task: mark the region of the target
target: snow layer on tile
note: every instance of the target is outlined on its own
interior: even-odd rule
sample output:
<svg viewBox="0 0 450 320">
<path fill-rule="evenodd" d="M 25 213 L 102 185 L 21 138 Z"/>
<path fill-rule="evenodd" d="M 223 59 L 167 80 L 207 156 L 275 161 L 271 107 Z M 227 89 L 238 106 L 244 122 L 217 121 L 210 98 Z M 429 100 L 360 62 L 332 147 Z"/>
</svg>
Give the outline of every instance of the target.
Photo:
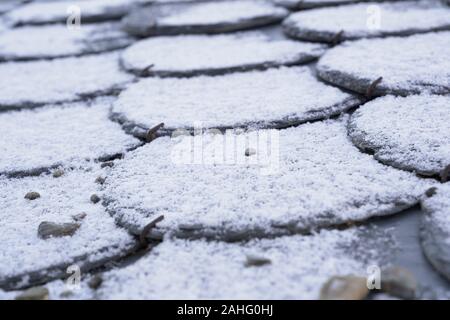
<svg viewBox="0 0 450 320">
<path fill-rule="evenodd" d="M 344 31 L 339 39 L 356 39 L 366 37 L 374 37 L 386 35 L 407 34 L 446 29 L 450 29 L 450 9 L 439 2 L 427 0 L 428 1 L 407 1 L 395 3 L 370 4 L 361 4 L 304 11 L 293 14 L 283 22 L 284 29 L 287 34 L 301 39 L 331 42 L 339 32 Z"/>
<path fill-rule="evenodd" d="M 400 94 L 428 92 L 435 93 L 450 93 L 450 32 L 440 32 L 412 36 L 404 38 L 393 37 L 382 39 L 365 39 L 352 42 L 347 42 L 326 52 L 320 60 L 317 66 L 319 76 L 326 80 L 349 89 L 362 91 L 360 87 L 355 89 L 356 82 L 367 82 L 367 87 L 379 77 L 383 77 L 376 90 L 381 93 L 396 93 Z"/>
<path fill-rule="evenodd" d="M 106 51 L 124 47 L 131 43 L 131 39 L 119 28 L 119 24 L 113 23 L 96 24 L 82 25 L 80 29 L 70 29 L 63 25 L 53 25 L 33 27 L 24 27 L 12 29 L 2 34 L 0 38 L 0 60 L 21 60 L 59 57 Z"/>
<path fill-rule="evenodd" d="M 447 245 L 450 249 L 450 183 L 445 183 L 437 186 L 436 194 L 431 197 L 426 197 L 422 199 L 421 204 L 423 209 L 431 215 L 427 219 L 432 219 L 435 226 L 438 226 L 447 233 L 448 237 L 447 239 L 442 239 L 442 245 Z"/>
<path fill-rule="evenodd" d="M 353 114 L 349 126 L 349 133 L 353 141 L 360 147 L 374 150 L 376 158 L 384 162 L 397 167 L 432 174 L 437 174 L 450 164 L 450 97 L 446 96 L 420 95 L 419 96 L 399 97 L 391 96 L 381 97 L 364 105 Z"/>
<path fill-rule="evenodd" d="M 114 167 L 105 185 L 105 191 L 108 208 L 120 223 L 136 233 L 158 216 L 164 215 L 165 219 L 157 225 L 162 231 L 176 234 L 185 225 L 195 225 L 215 238 L 228 238 L 232 233 L 255 234 L 262 236 L 281 233 L 286 230 L 276 227 L 282 225 L 293 225 L 295 230 L 303 230 L 319 226 L 326 226 L 398 212 L 417 203 L 417 198 L 430 185 L 428 181 L 417 178 L 414 174 L 382 165 L 371 156 L 360 152 L 347 138 L 346 119 L 318 122 L 284 130 L 257 131 L 246 135 L 210 135 L 198 136 L 193 140 L 192 136 L 162 137 L 145 146 L 127 154 L 124 161 Z M 245 153 L 246 149 L 255 149 L 255 154 L 246 158 Z"/>
<path fill-rule="evenodd" d="M 175 240 L 166 240 L 141 259 L 132 265 L 105 273 L 103 285 L 98 291 L 100 299 L 259 299 L 318 299 L 321 286 L 332 276 L 353 274 L 365 277 L 367 265 L 378 262 L 381 255 L 379 248 L 361 242 L 366 240 L 356 228 L 343 231 L 322 231 L 311 236 L 297 236 L 260 240 L 253 240 L 247 243 L 233 243 Z M 263 257 L 272 260 L 270 264 L 257 267 L 245 267 L 247 256 Z M 345 248 L 353 246 L 353 252 L 349 253 Z M 354 258 L 360 253 L 360 258 Z"/>
<path fill-rule="evenodd" d="M 285 68 L 249 72 L 220 76 L 202 76 L 191 78 L 150 78 L 141 80 L 124 91 L 114 103 L 113 112 L 123 115 L 127 120 L 149 129 L 162 122 L 169 131 L 179 128 L 192 128 L 196 122 L 201 121 L 203 126 L 208 128 L 245 126 L 260 127 L 273 127 L 298 123 L 339 113 L 357 104 L 359 100 L 351 95 L 318 81 L 308 67 Z"/>
<path fill-rule="evenodd" d="M 272 0 L 275 4 L 291 9 L 305 9 L 321 7 L 328 6 L 334 6 L 344 4 L 350 4 L 360 2 L 370 2 L 368 1 L 377 2 L 384 0 Z M 402 1 L 400 0 L 392 0 L 395 1 Z"/>
<path fill-rule="evenodd" d="M 148 0 L 76 0 L 74 1 L 60 1 L 34 2 L 24 5 L 7 13 L 7 19 L 16 25 L 37 24 L 41 24 L 59 22 L 66 22 L 71 15 L 75 13 L 74 8 L 80 8 L 82 22 L 85 20 L 100 20 L 117 19 L 121 17 L 130 10 L 130 5 L 152 2 Z"/>
<path fill-rule="evenodd" d="M 324 47 L 320 45 L 287 40 L 275 40 L 271 41 L 261 33 L 251 33 L 209 36 L 197 35 L 166 37 L 158 37 L 140 41 L 126 49 L 122 56 L 122 63 L 127 70 L 136 71 L 141 71 L 152 65 L 151 72 L 160 73 L 177 73 L 214 70 L 218 69 L 237 68 L 252 65 L 262 66 L 266 65 L 274 65 L 293 64 L 303 60 L 311 60 L 323 54 Z"/>
<path fill-rule="evenodd" d="M 107 53 L 109 54 L 96 55 L 83 57 L 58 59 L 49 61 L 13 62 L 0 64 L 0 86 L 2 90 L 0 97 L 0 107 L 18 108 L 50 103 L 80 100 L 85 96 L 108 93 L 114 89 L 116 89 L 133 80 L 132 76 L 120 70 L 118 60 L 118 53 Z"/>
<path fill-rule="evenodd" d="M 450 281 L 450 183 L 438 185 L 435 194 L 430 197 L 424 197 L 421 202 L 423 213 L 420 232 L 421 244 L 425 255 L 437 271 L 438 271 Z"/>
<path fill-rule="evenodd" d="M 118 124 L 111 122 L 108 118 L 111 99 L 100 99 L 88 106 L 82 103 L 68 104 L 61 107 L 46 107 L 38 109 L 6 112 L 0 114 L 0 154 L 0 173 L 26 172 L 58 165 L 69 165 L 88 158 L 92 160 L 107 156 L 119 154 L 139 144 L 138 140 L 124 133 Z"/>
<path fill-rule="evenodd" d="M 274 6 L 264 1 L 251 1 L 246 0 L 242 1 L 223 1 L 197 4 L 175 13 L 158 19 L 158 25 L 168 25 L 172 26 L 183 25 L 200 25 L 222 23 L 260 18 L 270 16 L 279 16 L 281 20 L 287 14 L 286 10 Z"/>
<path fill-rule="evenodd" d="M 95 205 L 90 202 L 90 197 L 93 193 L 98 192 L 98 185 L 94 182 L 96 177 L 103 171 L 93 168 L 89 171 L 66 171 L 64 175 L 58 178 L 54 178 L 50 175 L 17 179 L 0 178 L 0 202 L 2 206 L 0 217 L 2 222 L 0 236 L 0 260 L 4 262 L 0 264 L 0 280 L 1 284 L 7 283 L 9 278 L 24 275 L 24 281 L 34 277 L 30 275 L 37 272 L 45 278 L 53 275 L 42 271 L 51 267 L 60 266 L 65 274 L 65 268 L 75 262 L 81 267 L 106 259 L 121 255 L 133 245 L 133 241 L 129 234 L 115 225 L 113 220 L 100 204 Z M 59 223 L 74 222 L 72 216 L 85 212 L 87 216 L 80 222 L 81 226 L 74 235 L 58 238 L 42 239 L 38 237 L 38 228 L 40 223 L 44 221 Z M 32 201 L 23 198 L 30 191 L 40 192 L 41 197 Z M 77 260 L 85 255 L 89 255 L 80 261 Z"/>
</svg>

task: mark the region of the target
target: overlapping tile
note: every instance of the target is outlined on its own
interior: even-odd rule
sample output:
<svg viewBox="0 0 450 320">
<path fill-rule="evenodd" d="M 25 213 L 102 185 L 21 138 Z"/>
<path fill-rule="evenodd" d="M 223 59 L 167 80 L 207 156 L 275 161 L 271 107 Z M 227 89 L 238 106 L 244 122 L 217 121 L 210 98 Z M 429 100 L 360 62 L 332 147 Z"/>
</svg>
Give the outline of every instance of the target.
<svg viewBox="0 0 450 320">
<path fill-rule="evenodd" d="M 450 115 L 449 111 L 450 101 L 449 96 L 420 95 L 420 96 L 399 97 L 389 96 L 379 98 L 364 105 L 353 114 L 349 126 L 349 134 L 355 144 L 362 149 L 374 152 L 374 157 L 387 164 L 403 169 L 414 171 L 423 175 L 432 176 L 438 176 L 450 163 L 450 140 L 448 136 L 450 129 Z"/>
<path fill-rule="evenodd" d="M 81 57 L 74 57 L 44 61 L 11 62 L 0 64 L 0 85 L 2 92 L 0 99 L 0 109 L 17 109 L 37 106 L 49 103 L 55 103 L 81 100 L 92 97 L 115 93 L 125 85 L 133 80 L 132 76 L 125 72 L 121 71 L 118 62 L 119 54 L 116 52 L 104 54 Z"/>
<path fill-rule="evenodd" d="M 411 35 L 411 34 L 450 29 L 450 9 L 439 1 L 404 1 L 391 3 L 387 2 L 378 4 L 368 3 L 303 11 L 290 15 L 283 23 L 283 28 L 286 34 L 294 38 L 309 41 L 317 41 L 331 43 L 362 38 L 390 36 L 395 35 Z"/>
<path fill-rule="evenodd" d="M 361 103 L 361 99 L 318 81 L 310 68 L 306 67 L 282 68 L 256 71 L 219 76 L 202 76 L 191 78 L 150 78 L 141 80 L 120 94 L 112 109 L 115 119 L 122 123 L 126 131 L 144 139 L 149 129 L 163 122 L 164 126 L 159 132 L 168 134 L 178 129 L 193 130 L 194 126 L 201 125 L 205 128 L 279 128 L 290 126 L 309 121 L 333 116 Z"/>
<path fill-rule="evenodd" d="M 44 59 L 71 56 L 77 56 L 85 54 L 105 52 L 126 47 L 134 41 L 125 32 L 121 31 L 119 23 L 102 23 L 100 24 L 92 24 L 86 25 L 79 29 L 70 29 L 61 24 L 45 26 L 36 26 L 15 28 L 3 33 L 0 38 L 0 61 L 23 60 Z"/>
<path fill-rule="evenodd" d="M 175 240 L 166 240 L 134 264 L 124 268 L 111 271 L 103 274 L 103 283 L 96 293 L 99 299 L 256 299 L 318 299 L 321 287 L 330 277 L 338 275 L 346 276 L 350 274 L 365 277 L 367 267 L 372 264 L 380 265 L 389 252 L 380 250 L 393 239 L 381 230 L 351 229 L 343 231 L 325 231 L 309 236 L 280 237 L 275 239 L 253 240 L 247 243 L 233 243 Z"/>
<path fill-rule="evenodd" d="M 305 43 L 289 40 L 270 40 L 266 35 L 250 32 L 238 34 L 209 36 L 201 35 L 195 35 L 168 37 L 157 37 L 140 41 L 126 49 L 122 54 L 121 61 L 124 68 L 129 71 L 142 76 L 154 75 L 159 76 L 189 76 L 203 74 L 222 74 L 227 72 L 269 68 L 284 65 L 291 65 L 309 62 L 319 57 L 324 51 L 324 46 L 316 44 Z"/>
<path fill-rule="evenodd" d="M 53 1 L 31 2 L 7 13 L 6 17 L 11 24 L 16 25 L 36 25 L 52 23 L 66 23 L 71 16 L 76 17 L 77 14 L 81 14 L 81 23 L 94 22 L 98 22 L 119 19 L 128 13 L 134 5 L 146 4 L 151 2 L 151 0 L 78 0 L 69 2 L 61 1 Z"/>
<path fill-rule="evenodd" d="M 387 94 L 406 95 L 426 92 L 444 94 L 450 92 L 450 59 L 448 59 L 448 49 L 450 45 L 450 31 L 411 36 L 403 38 L 397 37 L 392 37 L 381 39 L 365 39 L 352 42 L 348 42 L 327 51 L 317 65 L 318 74 L 322 79 L 339 86 L 371 96 Z"/>
<path fill-rule="evenodd" d="M 0 113 L 0 134 L 2 138 L 0 142 L 0 148 L 2 156 L 0 160 L 0 174 L 15 175 L 33 175 L 61 165 L 68 166 L 76 164 L 80 161 L 103 159 L 109 159 L 139 145 L 139 141 L 123 132 L 118 124 L 112 122 L 108 119 L 110 100 L 106 99 L 100 99 L 87 106 L 83 103 L 69 104 L 59 107 L 46 107 L 38 109 Z"/>
<path fill-rule="evenodd" d="M 92 167 L 90 171 L 79 170 L 75 171 L 66 170 L 62 176 L 55 178 L 51 175 L 46 175 L 16 179 L 0 178 L 0 198 L 2 205 L 2 210 L 0 214 L 2 224 L 0 236 L 0 257 L 3 262 L 0 266 L 0 287 L 8 290 L 30 286 L 67 275 L 67 268 L 72 265 L 82 272 L 101 265 L 109 261 L 125 255 L 133 249 L 135 244 L 133 238 L 125 231 L 117 227 L 112 219 L 100 204 L 93 204 L 90 200 L 91 195 L 99 190 L 94 180 L 101 171 Z M 64 236 L 60 233 L 49 238 L 39 235 L 39 229 L 43 228 L 43 223 L 52 223 L 61 226 L 75 226 L 72 231 Z M 38 192 L 41 196 L 33 200 L 23 198 L 31 192 Z"/>
<path fill-rule="evenodd" d="M 284 130 L 256 131 L 246 136 L 229 134 L 225 135 L 181 136 L 174 138 L 162 137 L 128 154 L 123 161 L 112 170 L 105 184 L 105 203 L 117 222 L 135 234 L 140 234 L 147 225 L 161 215 L 165 217 L 149 234 L 150 238 L 166 233 L 183 238 L 205 237 L 230 241 L 254 237 L 280 235 L 296 232 L 306 232 L 318 227 L 327 227 L 395 213 L 417 204 L 420 195 L 430 186 L 430 182 L 418 178 L 412 173 L 397 170 L 379 163 L 370 156 L 360 152 L 347 138 L 346 117 L 338 121 L 318 122 Z"/>
<path fill-rule="evenodd" d="M 450 184 L 446 183 L 439 186 L 435 189 L 429 191 L 428 196 L 422 200 L 422 208 L 424 212 L 421 225 L 421 242 L 424 253 L 433 266 L 445 277 L 450 280 Z"/>
<path fill-rule="evenodd" d="M 186 4 L 174 4 L 159 6 L 151 6 L 146 9 L 140 9 L 133 12 L 126 17 L 123 21 L 124 29 L 131 34 L 138 36 L 169 35 L 199 33 L 218 33 L 235 31 L 259 27 L 279 22 L 289 14 L 285 9 L 274 6 L 268 2 L 257 0 L 243 0 L 241 1 L 222 1 L 202 3 Z"/>
</svg>

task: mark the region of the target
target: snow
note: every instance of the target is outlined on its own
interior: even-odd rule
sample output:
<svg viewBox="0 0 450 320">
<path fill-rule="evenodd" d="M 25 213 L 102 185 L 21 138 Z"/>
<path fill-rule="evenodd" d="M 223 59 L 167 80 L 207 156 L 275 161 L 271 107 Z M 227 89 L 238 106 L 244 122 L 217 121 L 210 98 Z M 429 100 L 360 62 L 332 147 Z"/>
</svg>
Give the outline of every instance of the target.
<svg viewBox="0 0 450 320">
<path fill-rule="evenodd" d="M 24 27 L 11 29 L 3 33 L 0 39 L 0 59 L 10 60 L 17 59 L 36 59 L 60 57 L 74 55 L 78 55 L 95 52 L 107 51 L 124 47 L 131 43 L 131 39 L 121 30 L 119 24 L 115 23 L 102 23 L 100 24 L 82 25 L 80 29 L 69 29 L 64 25 L 56 25 Z"/>
<path fill-rule="evenodd" d="M 247 136 L 235 136 L 230 133 L 225 136 L 208 134 L 192 141 L 191 137 L 181 136 L 174 138 L 162 137 L 145 146 L 127 154 L 124 160 L 112 170 L 104 186 L 109 211 L 114 214 L 118 222 L 136 233 L 158 216 L 164 215 L 165 219 L 157 225 L 159 229 L 170 234 L 182 236 L 185 225 L 199 225 L 199 234 L 214 238 L 228 239 L 235 236 L 263 236 L 286 233 L 285 226 L 291 226 L 294 231 L 345 223 L 398 212 L 417 203 L 418 197 L 430 186 L 430 182 L 417 178 L 414 174 L 397 170 L 379 163 L 371 156 L 360 152 L 347 138 L 346 117 L 338 121 L 317 122 L 283 130 L 258 131 Z M 245 151 L 248 147 L 256 149 L 256 155 L 245 157 Z"/>
<path fill-rule="evenodd" d="M 0 178 L 0 194 L 2 230 L 0 234 L 0 260 L 4 262 L 0 264 L 0 282 L 3 283 L 12 277 L 23 275 L 26 280 L 27 274 L 36 272 L 60 265 L 64 273 L 67 266 L 75 262 L 81 267 L 105 259 L 122 255 L 133 246 L 133 240 L 124 230 L 117 227 L 112 219 L 100 204 L 95 205 L 90 202 L 90 195 L 98 191 L 98 186 L 94 181 L 97 176 L 104 172 L 94 167 L 89 170 L 67 171 L 62 177 L 54 178 L 50 175 L 17 179 Z M 59 223 L 73 222 L 72 216 L 83 212 L 87 214 L 80 227 L 73 236 L 69 236 L 44 240 L 39 238 L 37 232 L 39 224 L 44 221 L 49 221 Z M 31 191 L 36 191 L 41 194 L 41 198 L 31 201 L 24 198 L 25 194 Z M 53 275 L 45 272 L 40 275 L 47 278 Z M 81 258 L 88 253 L 88 258 Z"/>
<path fill-rule="evenodd" d="M 260 18 L 270 16 L 280 16 L 280 19 L 287 15 L 287 11 L 281 8 L 276 7 L 267 2 L 266 1 L 255 1 L 223 1 L 197 4 L 175 13 L 158 19 L 158 25 L 167 25 L 171 26 L 184 25 L 202 25 L 222 23 Z"/>
<path fill-rule="evenodd" d="M 339 113 L 359 103 L 359 99 L 351 95 L 318 81 L 308 67 L 270 69 L 266 71 L 256 71 L 220 76 L 202 76 L 191 78 L 153 78 L 143 79 L 127 88 L 114 103 L 113 112 L 120 114 L 128 120 L 149 129 L 164 121 L 166 130 L 174 130 L 180 128 L 192 128 L 197 121 L 201 121 L 203 126 L 210 128 L 219 127 L 233 127 L 244 126 L 273 127 L 283 125 L 294 124 L 317 118 L 322 118 Z"/>
<path fill-rule="evenodd" d="M 130 8 L 130 4 L 137 4 L 151 2 L 148 0 L 77 0 L 73 1 L 59 1 L 37 2 L 29 3 L 7 13 L 6 17 L 13 25 L 38 24 L 61 22 L 65 22 L 74 12 L 69 9 L 77 7 L 81 10 L 82 21 L 90 18 L 103 16 L 103 20 L 110 18 L 119 18 L 127 13 Z"/>
<path fill-rule="evenodd" d="M 171 37 L 157 37 L 140 41 L 126 49 L 122 56 L 122 63 L 127 70 L 136 71 L 141 71 L 152 65 L 151 71 L 157 73 L 174 73 L 178 72 L 185 73 L 241 67 L 252 65 L 277 64 L 275 65 L 292 64 L 319 57 L 323 52 L 324 47 L 322 45 L 286 40 L 277 40 L 269 41 L 268 37 L 260 33 L 240 33 L 242 34 L 208 36 L 204 35 L 187 35 Z"/>
<path fill-rule="evenodd" d="M 326 6 L 334 6 L 344 4 L 350 4 L 358 2 L 370 1 L 375 2 L 384 1 L 382 0 L 272 0 L 275 4 L 291 9 L 306 9 L 319 7 Z"/>
<path fill-rule="evenodd" d="M 15 62 L 0 64 L 0 85 L 2 92 L 0 99 L 0 108 L 5 107 L 18 108 L 41 104 L 80 100 L 86 95 L 97 95 L 104 94 L 116 89 L 133 80 L 132 76 L 120 70 L 118 62 L 118 52 L 83 57 L 58 59 L 49 61 Z"/>
<path fill-rule="evenodd" d="M 355 248 L 355 243 L 364 239 L 357 228 L 343 231 L 325 231 L 309 236 L 280 237 L 275 239 L 253 240 L 247 243 L 238 243 L 230 244 L 219 242 L 172 240 L 166 240 L 134 264 L 124 268 L 111 271 L 103 275 L 104 281 L 98 293 L 100 299 L 265 299 L 317 299 L 322 284 L 331 276 L 354 274 L 366 277 L 366 266 L 379 260 L 381 254 L 379 250 L 364 245 L 360 248 Z M 253 255 L 270 259 L 272 264 L 257 267 L 245 267 L 246 258 Z M 344 248 L 349 246 L 354 246 L 352 254 Z M 353 258 L 360 253 L 362 258 Z"/>
<path fill-rule="evenodd" d="M 365 39 L 352 42 L 348 42 L 327 51 L 319 61 L 317 67 L 319 77 L 332 82 L 337 85 L 346 86 L 347 81 L 367 80 L 371 82 L 380 77 L 384 77 L 378 87 L 387 92 L 400 94 L 429 92 L 434 93 L 450 93 L 450 61 L 449 57 L 450 39 L 450 32 L 438 32 L 401 38 L 393 37 L 382 39 Z M 342 76 L 333 77 L 334 74 L 339 74 Z M 351 84 L 348 89 L 353 89 Z"/>
<path fill-rule="evenodd" d="M 401 97 L 388 96 L 379 98 L 364 105 L 353 114 L 350 124 L 350 135 L 357 145 L 370 148 L 375 150 L 375 157 L 385 163 L 398 167 L 421 172 L 437 174 L 450 164 L 450 141 L 448 137 L 450 130 L 450 115 L 449 111 L 450 97 L 446 96 L 421 95 L 417 96 Z"/>
<path fill-rule="evenodd" d="M 450 183 L 446 183 L 438 186 L 435 194 L 431 197 L 424 197 L 421 202 L 422 207 L 425 211 L 429 213 L 427 219 L 432 220 L 432 224 L 442 230 L 447 234 L 448 238 L 446 239 L 440 239 L 443 246 L 445 243 L 450 246 L 450 218 L 449 214 L 450 208 Z"/>
<path fill-rule="evenodd" d="M 344 31 L 340 39 L 353 39 L 407 33 L 416 33 L 436 30 L 439 29 L 450 29 L 450 9 L 440 4 L 440 2 L 426 0 L 428 1 L 404 1 L 397 3 L 383 3 L 375 5 L 373 3 L 365 4 L 358 4 L 346 6 L 326 8 L 314 10 L 303 11 L 292 14 L 283 24 L 285 31 L 290 35 L 308 40 L 318 40 L 330 42 L 339 32 Z M 375 8 L 379 14 L 379 21 L 376 21 Z M 371 19 L 371 10 L 374 12 Z"/>
<path fill-rule="evenodd" d="M 2 156 L 0 160 L 0 173 L 27 172 L 42 168 L 46 168 L 61 164 L 70 165 L 88 159 L 94 160 L 106 156 L 116 155 L 140 144 L 138 140 L 124 133 L 118 124 L 111 122 L 108 117 L 111 99 L 99 99 L 87 107 L 85 103 L 68 104 L 61 107 L 57 106 L 48 106 L 43 108 L 30 110 L 14 111 L 0 114 L 0 152 Z"/>
</svg>

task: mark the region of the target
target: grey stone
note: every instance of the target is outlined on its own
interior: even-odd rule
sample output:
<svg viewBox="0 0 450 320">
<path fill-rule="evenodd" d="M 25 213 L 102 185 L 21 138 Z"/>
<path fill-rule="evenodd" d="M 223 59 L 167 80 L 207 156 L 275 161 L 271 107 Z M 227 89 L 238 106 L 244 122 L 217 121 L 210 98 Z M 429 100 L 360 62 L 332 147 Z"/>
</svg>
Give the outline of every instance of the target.
<svg viewBox="0 0 450 320">
<path fill-rule="evenodd" d="M 20 294 L 14 299 L 18 300 L 48 300 L 49 296 L 49 292 L 47 288 L 38 286 L 40 287 L 34 287 L 26 290 Z"/>
<path fill-rule="evenodd" d="M 52 174 L 54 178 L 58 178 L 62 176 L 63 174 L 64 176 L 64 171 L 61 169 L 55 169 L 57 170 L 53 171 L 53 174 Z"/>
<path fill-rule="evenodd" d="M 365 278 L 356 276 L 348 275 L 350 276 L 335 276 L 330 278 L 322 287 L 320 294 L 320 300 L 363 300 L 368 296 L 369 292 Z"/>
<path fill-rule="evenodd" d="M 78 230 L 81 225 L 77 223 L 56 223 L 45 221 L 39 225 L 38 230 L 38 236 L 43 239 L 47 239 L 53 237 L 60 237 L 71 236 Z"/>
<path fill-rule="evenodd" d="M 261 257 L 259 256 L 247 255 L 246 260 L 245 266 L 248 267 L 258 267 L 266 265 L 271 264 L 271 260 L 267 258 Z"/>
<path fill-rule="evenodd" d="M 101 275 L 93 275 L 88 282 L 88 285 L 91 289 L 96 290 L 100 287 L 103 281 Z"/>
<path fill-rule="evenodd" d="M 25 196 L 24 198 L 33 201 L 31 200 L 35 200 L 41 197 L 39 193 L 37 192 L 31 191 L 33 192 L 28 192 Z"/>
<path fill-rule="evenodd" d="M 92 203 L 97 204 L 101 200 L 99 196 L 95 194 L 93 194 L 92 196 L 91 194 L 90 200 Z"/>
<path fill-rule="evenodd" d="M 416 292 L 418 288 L 418 284 L 416 278 L 410 271 L 405 268 L 397 266 L 393 266 L 382 270 L 381 275 L 381 290 L 394 296 L 404 299 L 414 299 L 416 296 Z"/>
</svg>

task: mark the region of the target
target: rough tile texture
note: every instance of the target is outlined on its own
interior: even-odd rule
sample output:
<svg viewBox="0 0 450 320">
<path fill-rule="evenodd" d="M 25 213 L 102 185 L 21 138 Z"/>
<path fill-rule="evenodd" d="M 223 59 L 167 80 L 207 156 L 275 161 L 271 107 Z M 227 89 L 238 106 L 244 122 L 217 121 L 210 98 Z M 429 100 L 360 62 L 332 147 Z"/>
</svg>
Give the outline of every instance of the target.
<svg viewBox="0 0 450 320">
<path fill-rule="evenodd" d="M 418 96 L 400 97 L 388 96 L 379 98 L 364 105 L 353 114 L 349 126 L 349 134 L 355 144 L 362 149 L 374 152 L 375 158 L 387 164 L 403 169 L 415 171 L 424 175 L 437 175 L 450 164 L 450 141 L 449 137 L 450 129 L 450 97 L 442 96 L 422 95 Z"/>
<path fill-rule="evenodd" d="M 368 4 L 360 4 L 303 11 L 290 15 L 283 23 L 283 28 L 286 34 L 292 37 L 308 41 L 317 41 L 331 43 L 362 38 L 390 36 L 395 35 L 409 35 L 417 33 L 450 29 L 450 9 L 439 1 L 404 1 L 396 3 Z"/>
<path fill-rule="evenodd" d="M 166 123 L 161 132 L 170 133 L 177 129 L 192 130 L 200 121 L 203 128 L 235 128 L 239 127 L 264 128 L 281 128 L 312 120 L 324 118 L 338 114 L 360 103 L 360 99 L 335 88 L 319 82 L 309 67 L 294 67 L 249 72 L 220 76 L 201 76 L 187 79 L 169 78 L 151 78 L 142 80 L 131 86 L 120 95 L 113 108 L 114 117 L 122 124 L 127 131 L 139 137 L 144 137 L 147 131 L 162 122 Z"/>
<path fill-rule="evenodd" d="M 158 37 L 140 41 L 124 51 L 121 58 L 122 66 L 129 71 L 141 75 L 172 76 L 186 76 L 202 74 L 219 74 L 234 71 L 242 71 L 254 69 L 265 69 L 272 66 L 291 65 L 309 62 L 320 56 L 324 50 L 324 46 L 316 44 L 304 43 L 288 40 L 270 40 L 262 34 L 253 32 L 229 35 L 205 36 L 198 35 L 170 37 Z"/>
<path fill-rule="evenodd" d="M 114 167 L 104 186 L 107 208 L 120 224 L 137 234 L 150 222 L 162 214 L 166 217 L 153 232 L 155 237 L 164 232 L 180 237 L 196 238 L 201 236 L 232 241 L 258 236 L 278 235 L 294 232 L 307 232 L 313 228 L 330 226 L 395 213 L 414 205 L 430 183 L 419 179 L 410 173 L 396 170 L 378 163 L 371 156 L 361 153 L 347 138 L 345 118 L 338 121 L 328 121 L 302 125 L 297 128 L 259 132 L 259 136 L 206 135 L 193 141 L 192 137 L 182 136 L 175 138 L 163 137 L 127 155 L 123 162 Z M 254 148 L 254 154 L 245 155 Z"/>
<path fill-rule="evenodd" d="M 322 79 L 339 86 L 365 94 L 373 82 L 381 77 L 381 82 L 373 88 L 371 95 L 393 94 L 404 95 L 424 92 L 445 94 L 450 92 L 450 59 L 448 59 L 448 49 L 450 45 L 450 32 L 438 32 L 401 38 L 393 37 L 382 39 L 371 39 L 345 43 L 328 51 L 320 60 L 317 66 L 318 74 Z"/>
<path fill-rule="evenodd" d="M 88 200 L 92 193 L 97 192 L 98 186 L 94 181 L 100 171 L 94 168 L 94 171 L 68 171 L 62 176 L 58 178 L 48 175 L 18 179 L 12 179 L 0 178 L 0 201 L 2 205 L 0 216 L 2 223 L 0 235 L 0 259 L 5 262 L 0 265 L 0 287 L 6 289 L 19 288 L 65 276 L 67 266 L 76 263 L 84 272 L 93 267 L 104 264 L 108 260 L 115 259 L 128 253 L 134 247 L 134 241 L 124 230 L 117 227 L 112 218 L 108 215 L 100 204 L 94 205 Z M 73 236 L 45 239 L 38 238 L 38 227 L 43 220 L 59 223 L 75 222 L 72 216 L 86 212 L 86 217 L 80 222 L 81 226 Z M 23 198 L 25 194 L 33 190 L 40 192 L 41 198 L 32 201 Z"/>
<path fill-rule="evenodd" d="M 72 165 L 84 160 L 107 159 L 113 157 L 139 145 L 139 141 L 123 132 L 119 126 L 108 119 L 109 106 L 112 99 L 100 99 L 93 102 L 91 106 L 86 106 L 82 103 L 68 104 L 62 107 L 53 106 L 32 110 L 14 111 L 0 114 L 0 152 L 2 156 L 0 160 L 0 174 L 19 175 L 36 174 L 59 165 Z"/>
</svg>

